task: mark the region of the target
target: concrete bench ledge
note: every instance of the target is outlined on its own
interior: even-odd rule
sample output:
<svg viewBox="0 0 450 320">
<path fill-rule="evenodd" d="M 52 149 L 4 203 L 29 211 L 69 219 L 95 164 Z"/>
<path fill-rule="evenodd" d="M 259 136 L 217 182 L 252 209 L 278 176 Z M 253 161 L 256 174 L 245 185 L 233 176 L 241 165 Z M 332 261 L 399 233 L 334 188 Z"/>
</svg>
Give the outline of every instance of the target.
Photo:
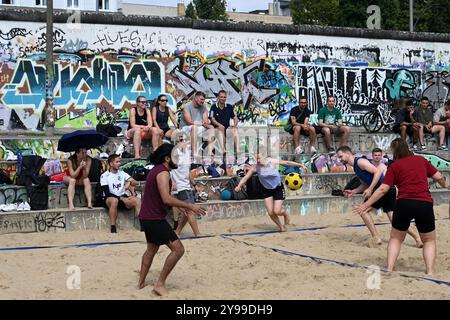
<svg viewBox="0 0 450 320">
<path fill-rule="evenodd" d="M 70 212 L 66 209 L 53 209 L 38 211 L 14 212 L 6 214 L 0 214 L 0 234 L 15 233 L 48 232 L 58 232 L 92 230 L 101 230 L 109 233 L 110 222 L 106 209 L 102 208 L 89 209 L 85 208 L 78 208 Z M 285 202 L 285 208 L 289 214 L 305 216 L 311 214 L 323 215 L 332 212 L 341 212 L 349 215 L 354 205 L 362 202 L 362 196 L 347 198 L 325 195 L 313 196 L 304 196 L 288 197 Z M 204 221 L 211 221 L 219 219 L 233 219 L 251 216 L 267 216 L 263 200 L 244 200 L 242 201 L 210 201 L 199 204 L 207 210 L 207 215 L 200 218 Z M 119 230 L 139 229 L 139 222 L 135 215 L 133 210 L 119 211 L 117 225 Z M 441 189 L 431 191 L 435 205 L 448 204 L 450 199 L 450 193 L 446 190 Z M 167 219 L 171 219 L 169 214 Z"/>
</svg>

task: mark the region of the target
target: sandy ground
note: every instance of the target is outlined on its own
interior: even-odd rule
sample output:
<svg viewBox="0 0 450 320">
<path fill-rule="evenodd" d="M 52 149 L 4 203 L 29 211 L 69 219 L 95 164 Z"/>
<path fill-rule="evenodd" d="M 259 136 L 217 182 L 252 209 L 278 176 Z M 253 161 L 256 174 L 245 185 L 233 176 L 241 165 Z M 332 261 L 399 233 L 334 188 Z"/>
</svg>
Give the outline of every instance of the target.
<svg viewBox="0 0 450 320">
<path fill-rule="evenodd" d="M 367 281 L 377 288 L 377 279 L 364 268 L 352 268 L 280 253 L 263 247 L 268 247 L 366 266 L 375 265 L 385 267 L 386 248 L 390 229 L 388 225 L 378 226 L 384 242 L 379 248 L 368 248 L 368 230 L 364 228 L 342 228 L 338 226 L 363 223 L 359 217 L 351 214 L 338 214 L 328 213 L 317 216 L 292 216 L 293 224 L 286 233 L 272 233 L 261 235 L 234 236 L 235 241 L 221 237 L 220 234 L 275 230 L 268 217 L 255 217 L 207 222 L 200 221 L 200 231 L 213 237 L 182 241 L 187 252 L 169 277 L 167 284 L 170 294 L 162 298 L 152 293 L 152 285 L 157 278 L 168 251 L 166 247 L 161 247 L 147 278 L 147 286 L 141 290 L 136 289 L 141 258 L 145 248 L 144 235 L 137 231 L 120 231 L 116 236 L 103 231 L 93 231 L 62 233 L 22 234 L 0 235 L 0 247 L 41 246 L 49 245 L 56 246 L 85 243 L 120 241 L 141 241 L 138 243 L 78 248 L 60 248 L 14 251 L 0 251 L 0 299 L 259 299 L 450 299 L 450 286 L 412 278 L 406 278 L 401 275 L 423 276 L 424 266 L 421 249 L 414 248 L 414 240 L 407 238 L 399 257 L 397 271 L 389 275 L 381 273 L 379 289 L 368 289 Z M 450 281 L 450 240 L 448 216 L 448 206 L 434 207 L 437 216 L 438 254 L 436 273 L 433 278 Z M 66 272 L 69 265 L 79 266 L 81 271 L 81 290 L 68 290 L 66 284 L 69 276 Z M 324 230 L 298 232 L 293 229 L 326 225 Z M 387 222 L 386 216 L 374 216 L 376 222 Z M 188 226 L 183 236 L 192 235 Z"/>
</svg>

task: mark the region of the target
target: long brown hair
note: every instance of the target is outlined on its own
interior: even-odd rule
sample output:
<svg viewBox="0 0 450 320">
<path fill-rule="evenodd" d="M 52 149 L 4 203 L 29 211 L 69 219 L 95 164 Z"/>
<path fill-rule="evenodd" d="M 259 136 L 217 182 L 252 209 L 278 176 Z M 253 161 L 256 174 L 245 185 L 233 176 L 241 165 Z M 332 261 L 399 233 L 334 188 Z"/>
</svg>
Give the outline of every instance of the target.
<svg viewBox="0 0 450 320">
<path fill-rule="evenodd" d="M 413 154 L 409 149 L 408 145 L 404 139 L 400 138 L 395 138 L 391 143 L 391 148 L 393 152 L 393 159 L 396 160 L 407 157 L 413 155 Z"/>
</svg>

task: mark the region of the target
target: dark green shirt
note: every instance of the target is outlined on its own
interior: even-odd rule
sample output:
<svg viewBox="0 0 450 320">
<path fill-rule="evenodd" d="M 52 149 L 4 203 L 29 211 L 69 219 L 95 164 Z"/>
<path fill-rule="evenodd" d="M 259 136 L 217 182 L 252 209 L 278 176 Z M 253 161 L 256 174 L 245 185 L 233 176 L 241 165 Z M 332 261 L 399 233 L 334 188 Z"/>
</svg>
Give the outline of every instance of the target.
<svg viewBox="0 0 450 320">
<path fill-rule="evenodd" d="M 416 108 L 414 113 L 413 115 L 415 120 L 420 123 L 423 124 L 427 124 L 433 121 L 433 115 L 432 110 L 428 108 L 424 110 L 424 109 L 419 106 L 419 107 Z"/>
<path fill-rule="evenodd" d="M 340 111 L 335 106 L 330 112 L 326 106 L 320 109 L 318 115 L 318 120 L 322 119 L 324 124 L 332 125 L 336 125 L 338 124 L 338 120 L 342 120 L 342 115 Z"/>
</svg>

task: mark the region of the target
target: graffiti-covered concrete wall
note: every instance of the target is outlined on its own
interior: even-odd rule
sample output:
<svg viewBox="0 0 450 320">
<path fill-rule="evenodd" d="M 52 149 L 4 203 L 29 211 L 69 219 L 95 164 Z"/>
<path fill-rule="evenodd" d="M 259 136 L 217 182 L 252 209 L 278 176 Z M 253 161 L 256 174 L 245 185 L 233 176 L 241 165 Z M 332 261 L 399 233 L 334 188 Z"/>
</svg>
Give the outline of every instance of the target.
<svg viewBox="0 0 450 320">
<path fill-rule="evenodd" d="M 383 39 L 364 37 L 335 36 L 304 34 L 269 33 L 261 26 L 261 32 L 210 30 L 195 28 L 136 25 L 132 17 L 128 17 L 127 25 L 83 23 L 79 25 L 55 23 L 53 40 L 55 53 L 54 104 L 57 110 L 56 127 L 94 127 L 100 114 L 114 114 L 119 121 L 127 121 L 128 111 L 139 94 L 153 100 L 161 93 L 167 94 L 174 109 L 181 110 L 196 90 L 203 90 L 212 102 L 220 89 L 227 90 L 229 103 L 234 104 L 240 120 L 248 124 L 280 125 L 286 120 L 290 110 L 295 105 L 299 95 L 307 93 L 311 109 L 316 112 L 323 106 L 327 95 L 334 94 L 337 98 L 337 105 L 349 118 L 366 111 L 380 103 L 391 103 L 402 97 L 418 97 L 424 91 L 437 106 L 450 96 L 450 43 Z M 34 129 L 40 125 L 45 99 L 45 23 L 7 20 L 0 24 L 0 117 L 5 127 Z"/>
</svg>

